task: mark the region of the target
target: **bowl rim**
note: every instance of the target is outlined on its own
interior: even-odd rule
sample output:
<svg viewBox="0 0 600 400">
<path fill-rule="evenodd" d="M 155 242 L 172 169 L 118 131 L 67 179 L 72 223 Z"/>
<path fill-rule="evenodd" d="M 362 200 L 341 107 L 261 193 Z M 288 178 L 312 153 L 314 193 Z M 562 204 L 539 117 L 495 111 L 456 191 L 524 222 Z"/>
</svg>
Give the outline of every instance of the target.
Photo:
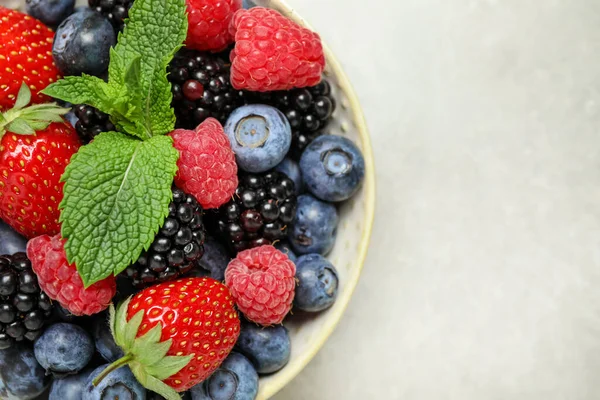
<svg viewBox="0 0 600 400">
<path fill-rule="evenodd" d="M 323 46 L 326 60 L 328 67 L 336 77 L 339 85 L 347 96 L 350 109 L 359 137 L 365 162 L 365 177 L 363 185 L 364 197 L 364 216 L 363 221 L 364 229 L 362 233 L 355 265 L 359 270 L 356 279 L 347 282 L 348 288 L 341 297 L 338 297 L 337 302 L 342 302 L 343 306 L 335 310 L 334 314 L 329 315 L 325 324 L 319 335 L 318 343 L 308 351 L 299 356 L 294 363 L 276 374 L 277 378 L 270 381 L 266 387 L 259 387 L 259 394 L 256 400 L 266 400 L 273 396 L 296 377 L 309 363 L 321 349 L 338 325 L 348 306 L 362 273 L 370 242 L 374 220 L 375 206 L 375 168 L 372 147 L 369 132 L 361 106 L 355 91 L 341 65 L 328 45 L 323 40 Z M 273 8 L 305 27 L 315 31 L 289 4 L 286 0 L 255 0 L 257 5 Z"/>
</svg>

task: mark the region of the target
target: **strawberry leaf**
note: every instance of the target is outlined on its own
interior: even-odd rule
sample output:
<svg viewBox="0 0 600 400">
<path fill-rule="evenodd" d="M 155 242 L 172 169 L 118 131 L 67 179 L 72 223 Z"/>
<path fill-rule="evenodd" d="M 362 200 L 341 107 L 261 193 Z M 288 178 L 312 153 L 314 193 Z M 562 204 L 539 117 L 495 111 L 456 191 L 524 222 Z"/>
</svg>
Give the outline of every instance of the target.
<svg viewBox="0 0 600 400">
<path fill-rule="evenodd" d="M 162 359 L 158 362 L 152 365 L 146 367 L 146 371 L 151 375 L 161 380 L 163 380 L 177 373 L 181 370 L 190 362 L 193 357 L 191 355 L 187 356 L 167 356 Z"/>
<path fill-rule="evenodd" d="M 143 141 L 115 132 L 107 132 L 99 135 L 88 145 L 83 147 L 73 157 L 62 178 L 65 183 L 64 196 L 61 207 L 62 236 L 67 239 L 65 246 L 68 261 L 76 265 L 86 287 L 98 281 L 119 273 L 138 258 L 143 250 L 148 249 L 168 213 L 168 206 L 172 198 L 171 184 L 177 169 L 178 152 L 173 147 L 171 138 L 167 136 L 157 136 Z"/>
</svg>

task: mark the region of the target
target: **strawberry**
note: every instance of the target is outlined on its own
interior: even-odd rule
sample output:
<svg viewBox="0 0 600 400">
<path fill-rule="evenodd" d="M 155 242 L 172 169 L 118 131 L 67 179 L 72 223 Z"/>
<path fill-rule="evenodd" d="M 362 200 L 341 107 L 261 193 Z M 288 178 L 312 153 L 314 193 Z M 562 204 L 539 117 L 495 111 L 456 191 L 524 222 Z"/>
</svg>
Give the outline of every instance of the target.
<svg viewBox="0 0 600 400">
<path fill-rule="evenodd" d="M 54 235 L 60 231 L 59 218 L 59 205 L 63 196 L 60 178 L 71 157 L 80 148 L 80 142 L 73 127 L 60 116 L 69 111 L 52 104 L 42 104 L 26 107 L 30 100 L 31 94 L 27 86 L 23 83 L 14 108 L 0 115 L 0 217 L 17 231 L 29 239 L 43 234 Z"/>
<path fill-rule="evenodd" d="M 0 6 L 0 112 L 13 106 L 21 84 L 25 82 L 34 93 L 32 99 L 34 103 L 41 103 L 47 101 L 48 97 L 38 93 L 49 84 L 59 79 L 59 72 L 53 61 L 52 52 L 54 33 L 40 21 L 26 14 Z"/>
<path fill-rule="evenodd" d="M 240 330 L 240 321 L 231 296 L 226 286 L 212 278 L 186 278 L 150 287 L 128 299 L 115 310 L 112 305 L 110 309 L 110 323 L 115 341 L 124 351 L 124 357 L 110 365 L 94 381 L 95 386 L 111 371 L 124 365 L 128 365 L 140 383 L 168 400 L 180 400 L 178 393 L 185 391 L 206 379 L 217 369 L 231 351 L 237 340 Z"/>
</svg>

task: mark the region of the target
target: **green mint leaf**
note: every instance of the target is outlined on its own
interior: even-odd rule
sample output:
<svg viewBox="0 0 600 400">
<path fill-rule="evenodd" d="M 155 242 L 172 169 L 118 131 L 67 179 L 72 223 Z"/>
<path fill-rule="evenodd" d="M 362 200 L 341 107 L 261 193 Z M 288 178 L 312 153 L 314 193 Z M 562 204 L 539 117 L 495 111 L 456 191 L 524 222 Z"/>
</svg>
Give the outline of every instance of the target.
<svg viewBox="0 0 600 400">
<path fill-rule="evenodd" d="M 112 110 L 111 94 L 108 88 L 108 84 L 101 79 L 97 77 L 83 74 L 82 76 L 68 76 L 46 87 L 42 92 L 47 95 L 73 104 L 86 104 L 94 107 L 105 113 L 111 114 Z"/>
<path fill-rule="evenodd" d="M 109 66 L 109 80 L 117 83 L 127 83 L 126 75 L 128 71 L 123 60 L 131 60 L 141 55 L 140 87 L 142 98 L 142 106 L 141 110 L 142 123 L 151 135 L 164 135 L 174 130 L 175 118 L 174 112 L 171 106 L 172 97 L 170 84 L 167 79 L 166 68 L 176 52 L 181 46 L 187 35 L 187 21 L 185 0 L 137 0 L 129 12 L 129 20 L 123 32 L 120 36 L 115 52 L 119 57 L 111 57 L 111 62 Z"/>
<path fill-rule="evenodd" d="M 63 174 L 64 188 L 64 198 L 61 204 L 62 236 L 67 239 L 65 247 L 68 260 L 76 265 L 86 287 L 113 274 L 117 275 L 138 258 L 143 250 L 148 248 L 168 213 L 168 206 L 172 198 L 171 186 L 177 169 L 178 151 L 172 146 L 172 139 L 167 136 L 156 136 L 143 141 L 115 132 L 107 132 L 99 135 L 89 145 L 83 146 L 73 158 Z"/>
</svg>

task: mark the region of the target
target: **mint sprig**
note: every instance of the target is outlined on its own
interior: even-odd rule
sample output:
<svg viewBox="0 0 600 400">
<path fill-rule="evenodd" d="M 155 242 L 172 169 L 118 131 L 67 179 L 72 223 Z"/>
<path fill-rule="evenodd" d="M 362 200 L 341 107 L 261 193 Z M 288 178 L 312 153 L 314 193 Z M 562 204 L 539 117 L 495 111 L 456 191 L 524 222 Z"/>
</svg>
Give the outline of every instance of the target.
<svg viewBox="0 0 600 400">
<path fill-rule="evenodd" d="M 65 246 L 67 259 L 76 266 L 86 287 L 111 275 L 116 275 L 138 259 L 142 251 L 148 249 L 168 214 L 168 207 L 172 197 L 171 185 L 177 169 L 178 151 L 174 148 L 170 137 L 164 136 L 174 129 L 175 121 L 170 84 L 167 79 L 167 66 L 186 38 L 187 20 L 185 0 L 136 0 L 129 13 L 129 18 L 115 48 L 111 50 L 108 82 L 92 76 L 66 77 L 43 90 L 45 94 L 75 104 L 90 105 L 109 115 L 118 132 L 102 133 L 73 157 L 62 178 L 64 182 L 64 198 L 61 205 L 62 236 L 67 239 Z"/>
<path fill-rule="evenodd" d="M 68 239 L 65 248 L 68 260 L 75 263 L 85 285 L 88 286 L 113 274 L 118 274 L 138 258 L 142 250 L 149 247 L 168 212 L 168 206 L 172 198 L 171 184 L 177 169 L 176 165 L 179 155 L 169 136 L 159 136 L 143 141 L 115 132 L 100 133 L 90 145 L 82 147 L 73 157 L 62 178 L 65 182 L 61 216 L 62 235 Z"/>
</svg>

